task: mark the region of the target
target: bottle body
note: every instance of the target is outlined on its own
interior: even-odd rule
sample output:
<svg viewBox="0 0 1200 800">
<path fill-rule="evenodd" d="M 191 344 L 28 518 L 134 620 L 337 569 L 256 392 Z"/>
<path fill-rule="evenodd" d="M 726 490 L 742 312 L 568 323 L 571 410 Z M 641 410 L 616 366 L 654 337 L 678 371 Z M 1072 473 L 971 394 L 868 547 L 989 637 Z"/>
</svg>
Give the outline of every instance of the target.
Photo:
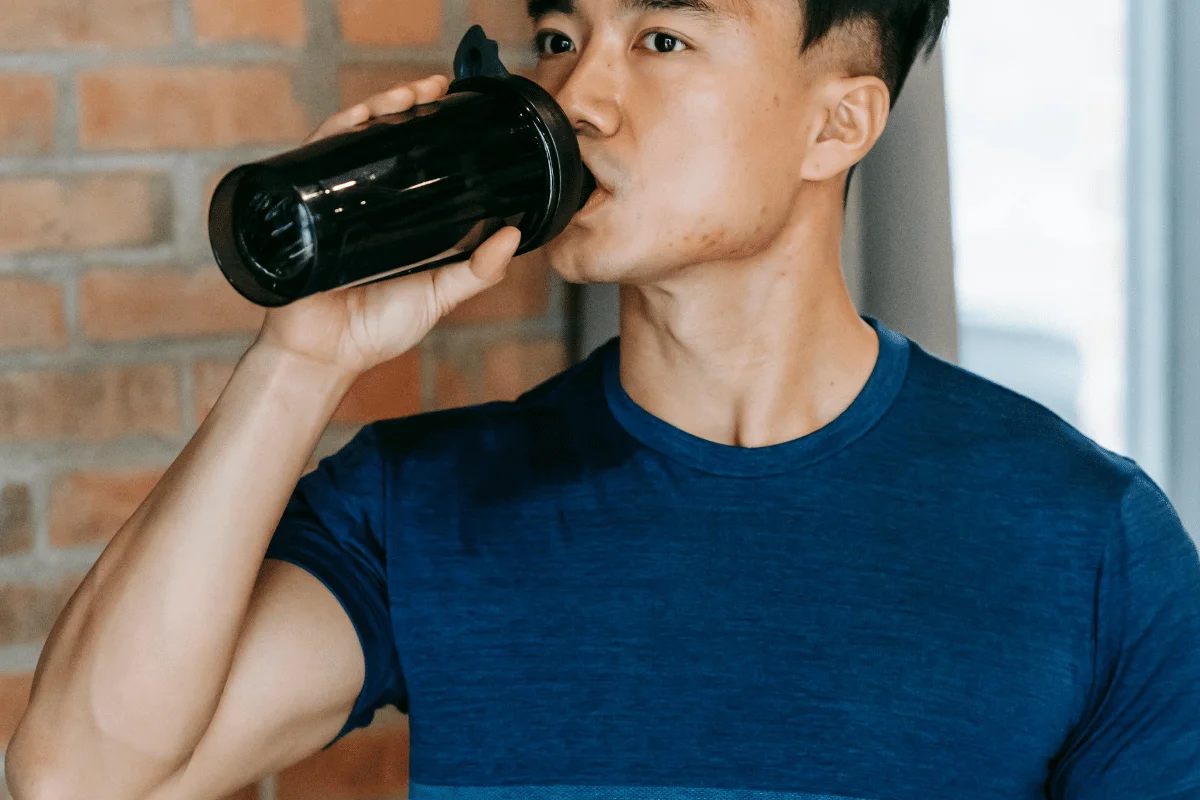
<svg viewBox="0 0 1200 800">
<path fill-rule="evenodd" d="M 232 171 L 219 184 L 210 209 L 210 235 L 217 260 L 229 281 L 244 295 L 260 305 L 277 306 L 319 292 L 376 281 L 464 260 L 486 239 L 505 226 L 517 226 L 524 233 L 518 253 L 529 252 L 559 233 L 587 198 L 595 184 L 587 182 L 572 128 L 558 105 L 534 83 L 518 76 L 468 78 L 452 84 L 450 94 L 438 101 L 374 120 L 356 129 Z"/>
</svg>

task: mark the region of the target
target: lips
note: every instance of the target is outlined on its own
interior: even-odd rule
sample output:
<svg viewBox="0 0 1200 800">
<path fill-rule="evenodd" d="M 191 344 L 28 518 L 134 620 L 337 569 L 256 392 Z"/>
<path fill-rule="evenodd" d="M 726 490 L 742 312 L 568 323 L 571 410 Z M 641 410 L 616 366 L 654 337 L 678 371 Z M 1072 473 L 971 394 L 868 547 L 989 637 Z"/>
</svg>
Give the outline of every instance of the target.
<svg viewBox="0 0 1200 800">
<path fill-rule="evenodd" d="M 583 169 L 583 183 L 580 196 L 580 201 L 577 210 L 581 210 L 598 187 L 598 184 L 592 172 L 585 165 Z"/>
</svg>

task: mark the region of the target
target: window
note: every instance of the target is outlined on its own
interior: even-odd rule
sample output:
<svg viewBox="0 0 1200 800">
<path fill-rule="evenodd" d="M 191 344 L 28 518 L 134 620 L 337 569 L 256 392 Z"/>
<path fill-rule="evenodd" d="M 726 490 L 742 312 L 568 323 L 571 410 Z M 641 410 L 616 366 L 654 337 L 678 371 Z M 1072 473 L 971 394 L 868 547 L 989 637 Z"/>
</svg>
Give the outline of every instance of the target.
<svg viewBox="0 0 1200 800">
<path fill-rule="evenodd" d="M 964 2 L 953 6 L 944 44 L 957 288 L 961 323 L 961 361 L 963 366 L 1042 402 L 1105 447 L 1121 452 L 1126 450 L 1125 171 L 1127 104 L 1125 0 L 1010 0 L 1004 3 Z"/>
</svg>

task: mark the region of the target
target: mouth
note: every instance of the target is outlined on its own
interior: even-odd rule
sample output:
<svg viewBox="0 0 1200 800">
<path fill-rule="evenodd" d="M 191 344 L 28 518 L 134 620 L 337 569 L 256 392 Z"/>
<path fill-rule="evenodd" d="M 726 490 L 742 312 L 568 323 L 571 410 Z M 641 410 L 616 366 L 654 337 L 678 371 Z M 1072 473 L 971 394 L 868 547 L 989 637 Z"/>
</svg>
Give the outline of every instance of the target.
<svg viewBox="0 0 1200 800">
<path fill-rule="evenodd" d="M 583 210 L 595 197 L 612 197 L 612 188 L 607 181 L 596 179 L 596 175 L 592 170 L 592 166 L 589 162 L 589 158 L 583 157 L 583 185 L 580 191 L 580 203 L 577 210 Z M 605 177 L 601 169 L 600 179 Z"/>
<path fill-rule="evenodd" d="M 586 165 L 583 168 L 583 183 L 580 196 L 580 202 L 577 211 L 581 210 L 587 206 L 599 187 L 594 175 Z"/>
<path fill-rule="evenodd" d="M 575 214 L 575 219 L 581 219 L 587 216 L 604 203 L 611 195 L 601 187 L 593 191 L 579 211 Z"/>
<path fill-rule="evenodd" d="M 575 219 L 581 219 L 589 215 L 598 207 L 602 205 L 612 196 L 612 192 L 607 185 L 597 180 L 595 175 L 585 162 L 583 176 L 583 184 L 581 190 L 580 204 L 575 215 Z"/>
</svg>

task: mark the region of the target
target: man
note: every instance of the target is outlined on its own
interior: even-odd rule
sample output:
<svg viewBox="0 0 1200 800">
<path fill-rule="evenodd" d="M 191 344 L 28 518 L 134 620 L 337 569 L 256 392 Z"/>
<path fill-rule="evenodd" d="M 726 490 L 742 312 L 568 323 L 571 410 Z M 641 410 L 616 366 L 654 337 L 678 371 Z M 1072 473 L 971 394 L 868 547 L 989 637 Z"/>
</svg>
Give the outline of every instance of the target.
<svg viewBox="0 0 1200 800">
<path fill-rule="evenodd" d="M 317 297 L 271 312 L 211 415 L 145 503 L 120 531 L 63 613 L 40 662 L 30 707 L 8 754 L 15 798 L 217 798 L 326 746 L 391 703 L 410 715 L 413 799 L 796 798 L 1200 798 L 1200 560 L 1168 501 L 1135 463 L 1100 448 L 1041 406 L 946 363 L 852 307 L 837 254 L 846 177 L 877 140 L 913 59 L 940 34 L 945 0 L 533 0 L 539 79 L 568 112 L 600 189 L 568 229 L 545 249 L 554 268 L 571 281 L 621 283 L 621 337 L 518 400 L 377 423 L 295 485 L 322 429 L 357 374 L 414 346 L 450 307 L 498 281 L 518 239 L 504 229 L 465 264 L 368 288 Z M 329 120 L 317 137 L 441 96 L 447 81 L 437 77 L 375 97 Z"/>
</svg>

